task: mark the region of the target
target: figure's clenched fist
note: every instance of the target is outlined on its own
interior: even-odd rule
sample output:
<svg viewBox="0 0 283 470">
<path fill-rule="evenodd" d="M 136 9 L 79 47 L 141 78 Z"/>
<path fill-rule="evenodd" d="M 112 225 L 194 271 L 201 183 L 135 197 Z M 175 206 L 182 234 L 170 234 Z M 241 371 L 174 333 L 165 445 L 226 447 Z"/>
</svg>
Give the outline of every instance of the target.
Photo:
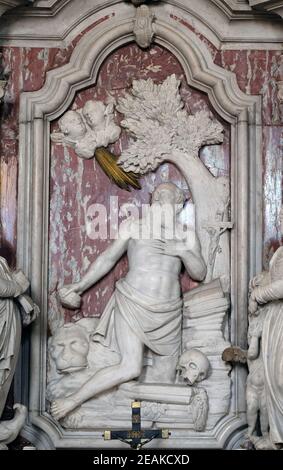
<svg viewBox="0 0 283 470">
<path fill-rule="evenodd" d="M 70 284 L 72 285 L 65 286 L 58 290 L 59 297 L 62 305 L 63 306 L 70 309 L 77 309 L 80 307 L 81 303 L 81 297 L 78 293 L 76 284 Z"/>
</svg>

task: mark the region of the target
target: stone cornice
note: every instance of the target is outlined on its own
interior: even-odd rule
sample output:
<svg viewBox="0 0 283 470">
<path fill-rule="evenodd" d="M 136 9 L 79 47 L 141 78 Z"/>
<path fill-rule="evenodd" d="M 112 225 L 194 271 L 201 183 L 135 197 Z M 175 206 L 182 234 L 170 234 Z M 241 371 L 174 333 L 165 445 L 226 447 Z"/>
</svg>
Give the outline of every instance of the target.
<svg viewBox="0 0 283 470">
<path fill-rule="evenodd" d="M 266 12 L 276 14 L 283 18 L 283 1 L 281 0 L 249 0 L 249 3 L 252 8 Z"/>
<path fill-rule="evenodd" d="M 241 48 L 254 49 L 281 49 L 283 41 L 283 31 L 280 17 L 269 12 L 252 8 L 246 0 L 161 0 L 148 3 L 150 9 L 161 18 L 176 17 L 178 23 L 191 25 L 217 47 L 230 48 L 238 47 L 241 42 Z M 130 1 L 118 0 L 85 0 L 82 4 L 77 0 L 63 0 L 39 1 L 29 7 L 21 7 L 7 12 L 4 18 L 0 19 L 0 45 L 35 47 L 66 47 L 79 34 L 100 18 L 106 16 L 124 19 L 130 17 L 134 20 L 136 8 Z"/>
<path fill-rule="evenodd" d="M 0 0 L 0 16 L 6 12 L 6 11 L 20 6 L 20 7 L 34 2 L 34 0 Z"/>
</svg>

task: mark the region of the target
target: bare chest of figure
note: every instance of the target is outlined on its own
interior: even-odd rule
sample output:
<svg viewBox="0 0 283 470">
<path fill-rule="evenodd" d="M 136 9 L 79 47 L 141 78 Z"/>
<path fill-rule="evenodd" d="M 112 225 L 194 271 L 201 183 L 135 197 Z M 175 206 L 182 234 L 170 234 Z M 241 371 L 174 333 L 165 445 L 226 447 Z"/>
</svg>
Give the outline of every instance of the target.
<svg viewBox="0 0 283 470">
<path fill-rule="evenodd" d="M 160 298 L 176 298 L 180 296 L 180 284 L 179 277 L 181 266 L 181 262 L 179 258 L 174 256 L 170 256 L 164 253 L 164 244 L 159 240 L 152 239 L 142 240 L 132 239 L 129 243 L 128 251 L 129 271 L 126 277 L 127 281 L 134 287 L 150 295 Z"/>
<path fill-rule="evenodd" d="M 173 275 L 178 275 L 180 271 L 180 260 L 178 257 L 165 254 L 164 250 L 166 242 L 156 239 L 139 240 L 135 239 L 131 239 L 129 243 L 128 253 L 129 263 L 129 268 L 135 268 L 139 266 L 150 271 L 154 269 L 157 271 L 170 273 Z"/>
</svg>

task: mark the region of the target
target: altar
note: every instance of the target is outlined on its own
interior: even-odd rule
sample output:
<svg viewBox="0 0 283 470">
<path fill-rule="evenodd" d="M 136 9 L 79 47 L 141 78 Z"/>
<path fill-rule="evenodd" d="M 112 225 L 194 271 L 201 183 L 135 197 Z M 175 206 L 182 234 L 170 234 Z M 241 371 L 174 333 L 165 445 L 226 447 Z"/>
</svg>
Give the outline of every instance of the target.
<svg viewBox="0 0 283 470">
<path fill-rule="evenodd" d="M 233 15 L 240 20 L 240 4 L 245 3 L 246 26 L 232 21 L 234 34 L 229 26 L 228 1 L 198 0 L 198 15 L 192 1 L 86 1 L 80 6 L 78 1 L 69 0 L 61 11 L 56 10 L 56 2 L 36 2 L 25 9 L 15 34 L 11 14 L 8 18 L 12 44 L 5 43 L 5 27 L 0 33 L 6 70 L 20 55 L 24 72 L 22 77 L 9 76 L 1 106 L 6 114 L 3 141 L 9 148 L 16 123 L 8 113 L 10 97 L 17 93 L 18 139 L 17 172 L 2 175 L 16 183 L 17 193 L 3 196 L 12 225 L 2 207 L 3 236 L 14 249 L 11 265 L 9 297 L 28 324 L 21 348 L 11 355 L 19 362 L 17 371 L 11 369 L 9 381 L 15 373 L 14 401 L 24 405 L 20 434 L 39 450 L 55 449 L 125 448 L 125 442 L 103 439 L 102 429 L 130 429 L 133 399 L 141 402 L 141 428 L 151 430 L 169 429 L 171 437 L 148 442 L 147 447 L 201 449 L 276 448 L 281 446 L 282 398 L 280 394 L 280 347 L 270 343 L 270 329 L 282 328 L 270 305 L 282 301 L 280 254 L 274 255 L 281 239 L 280 228 L 281 188 L 278 151 L 282 130 L 282 101 L 279 94 L 282 32 L 275 22 L 263 40 L 262 28 L 272 22 L 269 16 L 255 15 L 249 2 L 240 2 Z M 30 37 L 31 13 L 39 16 L 38 6 L 42 14 Z M 29 293 L 28 299 L 19 304 L 17 296 Z M 47 20 L 53 11 L 52 35 Z M 271 350 L 279 365 L 268 359 Z M 258 412 L 260 416 L 261 434 L 256 425 Z M 273 319 L 267 327 L 269 307 Z M 262 392 L 268 383 L 269 395 Z M 252 25 L 253 36 L 246 25 Z"/>
</svg>

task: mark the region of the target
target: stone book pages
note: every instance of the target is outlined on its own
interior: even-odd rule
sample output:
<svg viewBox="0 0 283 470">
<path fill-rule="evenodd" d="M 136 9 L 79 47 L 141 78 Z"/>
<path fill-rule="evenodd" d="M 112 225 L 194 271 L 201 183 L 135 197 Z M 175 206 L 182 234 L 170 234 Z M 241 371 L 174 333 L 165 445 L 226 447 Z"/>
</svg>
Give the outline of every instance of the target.
<svg viewBox="0 0 283 470">
<path fill-rule="evenodd" d="M 230 306 L 230 301 L 228 296 L 224 294 L 219 278 L 208 284 L 205 284 L 190 291 L 184 294 L 183 342 L 186 348 L 190 347 L 197 348 L 206 354 L 211 364 L 211 374 L 203 383 L 209 398 L 209 411 L 207 427 L 212 429 L 221 417 L 228 413 L 230 405 L 231 395 L 231 384 L 232 380 L 230 376 L 231 366 L 226 363 L 222 360 L 222 354 L 225 349 L 230 346 L 230 341 L 224 336 L 228 335 L 228 314 Z"/>
</svg>

